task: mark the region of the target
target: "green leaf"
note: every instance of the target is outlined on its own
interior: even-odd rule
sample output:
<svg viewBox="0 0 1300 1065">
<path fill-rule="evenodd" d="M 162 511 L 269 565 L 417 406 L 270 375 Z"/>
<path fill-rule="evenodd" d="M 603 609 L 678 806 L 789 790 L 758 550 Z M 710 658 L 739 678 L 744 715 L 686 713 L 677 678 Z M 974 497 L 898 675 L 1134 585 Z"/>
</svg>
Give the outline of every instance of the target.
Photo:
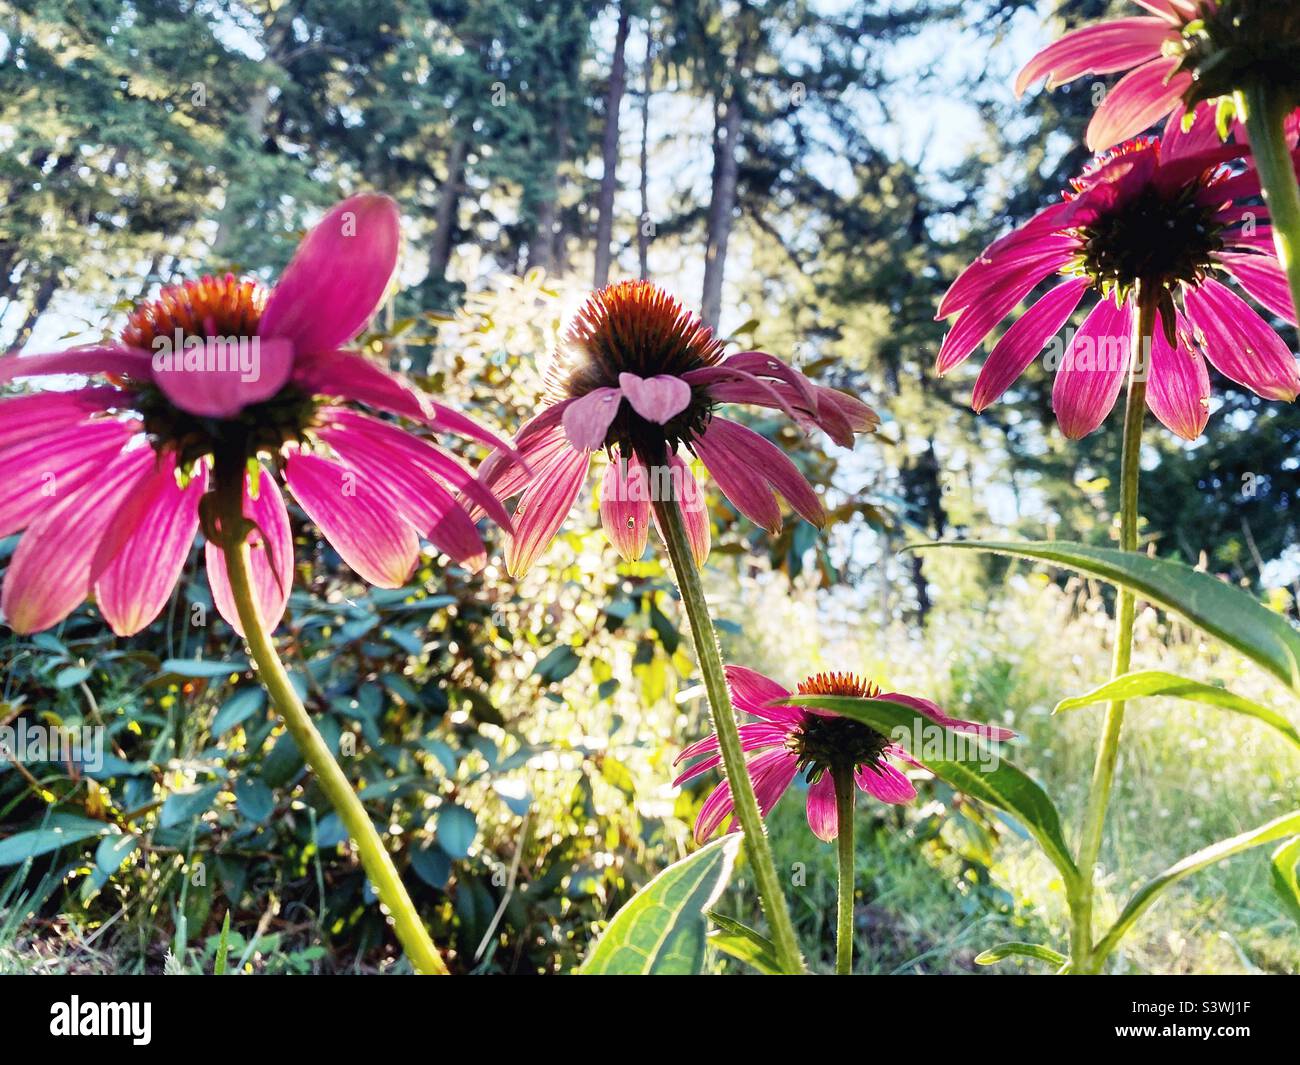
<svg viewBox="0 0 1300 1065">
<path fill-rule="evenodd" d="M 835 696 L 795 696 L 785 701 L 789 704 L 825 710 L 860 721 L 885 736 L 902 738 L 910 756 L 958 790 L 1019 818 L 1068 881 L 1073 881 L 1078 875 L 1062 832 L 1058 811 L 1045 791 L 1030 777 L 972 733 L 950 733 L 956 740 L 950 752 L 945 741 L 943 754 L 954 754 L 953 758 L 931 756 L 928 743 L 912 743 L 912 737 L 930 735 L 937 723 L 908 705 L 877 698 L 870 699 Z"/>
<path fill-rule="evenodd" d="M 248 664 L 243 658 L 233 658 L 228 660 L 183 659 L 166 659 L 161 666 L 161 673 L 193 678 L 213 678 L 224 677 L 233 673 L 242 673 L 248 670 Z"/>
<path fill-rule="evenodd" d="M 239 811 L 248 819 L 255 822 L 265 821 L 272 813 L 275 805 L 273 791 L 262 781 L 255 778 L 247 778 L 239 781 L 234 790 Z"/>
<path fill-rule="evenodd" d="M 97 868 L 105 874 L 110 876 L 118 871 L 139 845 L 139 838 L 132 834 L 109 834 L 100 841 L 96 851 L 95 860 Z"/>
<path fill-rule="evenodd" d="M 83 666 L 67 666 L 56 675 L 54 682 L 56 689 L 62 690 L 76 686 L 86 680 L 91 674 L 91 670 Z"/>
<path fill-rule="evenodd" d="M 60 819 L 60 823 L 37 829 L 16 833 L 0 842 L 0 867 L 19 864 L 31 858 L 53 852 L 64 846 L 80 842 L 107 832 L 110 827 L 104 822 L 69 815 Z"/>
<path fill-rule="evenodd" d="M 228 907 L 225 914 L 215 956 L 213 975 L 220 976 L 226 974 L 230 935 L 230 911 Z"/>
<path fill-rule="evenodd" d="M 1282 733 L 1293 744 L 1300 746 L 1300 732 L 1292 722 L 1276 711 L 1215 685 L 1180 677 L 1174 674 L 1158 671 L 1144 671 L 1122 675 L 1084 695 L 1064 700 L 1056 706 L 1054 713 L 1113 700 L 1125 701 L 1148 696 L 1164 696 L 1202 703 L 1256 718 Z"/>
<path fill-rule="evenodd" d="M 1173 611 L 1240 652 L 1247 655 L 1294 690 L 1300 691 L 1300 632 L 1283 616 L 1268 609 L 1245 591 L 1172 560 L 1067 542 L 981 542 L 971 541 L 916 545 L 912 550 L 942 547 L 981 551 L 1047 562 L 1127 587 L 1161 607 Z"/>
<path fill-rule="evenodd" d="M 411 867 L 420 879 L 430 886 L 441 891 L 446 887 L 451 871 L 451 858 L 440 846 L 427 846 L 413 849 L 410 854 Z"/>
<path fill-rule="evenodd" d="M 1272 873 L 1274 886 L 1284 905 L 1297 922 L 1300 923 L 1300 835 L 1282 844 L 1272 855 Z"/>
<path fill-rule="evenodd" d="M 726 954 L 748 964 L 765 975 L 783 975 L 774 944 L 768 939 L 742 923 L 715 911 L 708 911 L 708 917 L 717 927 L 707 933 L 708 944 Z"/>
<path fill-rule="evenodd" d="M 452 858 L 461 859 L 466 858 L 477 834 L 477 822 L 474 813 L 466 808 L 455 804 L 449 804 L 440 808 L 437 814 L 435 835 L 439 846 Z"/>
<path fill-rule="evenodd" d="M 169 828 L 193 820 L 209 810 L 222 785 L 213 783 L 187 792 L 171 794 L 165 801 L 160 812 L 159 824 L 163 828 Z"/>
<path fill-rule="evenodd" d="M 262 711 L 266 704 L 266 692 L 259 686 L 249 686 L 238 690 L 223 704 L 216 714 L 210 730 L 214 736 L 227 732 Z"/>
<path fill-rule="evenodd" d="M 1005 942 L 983 952 L 974 959 L 977 965 L 985 966 L 995 964 L 1009 957 L 1020 956 L 1041 960 L 1059 968 L 1069 960 L 1066 956 L 1045 946 L 1022 942 Z"/>
<path fill-rule="evenodd" d="M 1218 842 L 1187 856 L 1146 883 L 1135 893 L 1096 949 L 1097 956 L 1105 956 L 1136 921 L 1154 902 L 1160 893 L 1176 882 L 1202 869 L 1246 850 L 1300 834 L 1300 811 L 1294 811 L 1253 830 Z"/>
<path fill-rule="evenodd" d="M 533 672 L 547 683 L 557 683 L 575 672 L 580 664 L 580 660 L 574 648 L 565 643 L 551 650 L 536 666 Z"/>
<path fill-rule="evenodd" d="M 704 912 L 719 896 L 729 880 L 742 839 L 739 833 L 732 833 L 704 847 L 658 874 L 618 911 L 578 971 L 582 974 L 613 975 L 688 975 L 700 973 L 706 956 L 706 920 Z"/>
</svg>

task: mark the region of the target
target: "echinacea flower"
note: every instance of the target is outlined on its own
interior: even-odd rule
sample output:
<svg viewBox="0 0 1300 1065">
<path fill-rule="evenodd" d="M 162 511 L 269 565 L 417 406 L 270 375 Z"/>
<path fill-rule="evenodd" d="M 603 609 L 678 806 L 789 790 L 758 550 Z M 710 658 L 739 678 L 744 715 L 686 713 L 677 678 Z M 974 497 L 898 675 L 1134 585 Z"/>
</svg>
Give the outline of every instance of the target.
<svg viewBox="0 0 1300 1065">
<path fill-rule="evenodd" d="M 1083 76 L 1127 72 L 1106 96 L 1094 115 L 1087 131 L 1087 144 L 1091 151 L 1101 151 L 1131 138 L 1160 121 L 1180 122 L 1184 112 L 1198 103 L 1229 96 L 1257 81 L 1279 91 L 1289 91 L 1291 99 L 1300 103 L 1300 4 L 1292 0 L 1135 0 L 1149 14 L 1111 20 L 1072 31 L 1035 55 L 1019 73 L 1015 87 L 1017 95 L 1045 76 L 1049 90 Z"/>
<path fill-rule="evenodd" d="M 1293 401 L 1300 389 L 1296 360 L 1284 342 L 1245 300 L 1213 275 L 1226 275 L 1271 312 L 1295 325 L 1296 313 L 1284 273 L 1274 251 L 1267 209 L 1252 203 L 1261 190 L 1252 169 L 1234 171 L 1225 164 L 1240 159 L 1245 149 L 1223 144 L 1206 150 L 1201 139 L 1174 132 L 1163 139 L 1140 138 L 1097 158 L 1061 200 L 991 245 L 956 280 L 940 303 L 939 318 L 957 316 L 937 356 L 940 375 L 960 365 L 1038 284 L 1059 273 L 1059 282 L 1014 322 L 993 348 L 976 381 L 972 404 L 980 412 L 1000 397 L 1064 325 L 1088 292 L 1099 298 L 1066 349 L 1054 381 L 1053 406 L 1065 436 L 1076 440 L 1097 429 L 1115 404 L 1130 364 L 1138 299 L 1154 301 L 1159 315 L 1146 359 L 1148 406 L 1161 422 L 1184 439 L 1197 439 L 1208 420 L 1210 388 L 1206 359 L 1225 376 L 1268 399 Z"/>
<path fill-rule="evenodd" d="M 283 615 L 293 576 L 293 546 L 284 498 L 267 464 L 280 473 L 295 499 L 349 566 L 370 583 L 389 588 L 403 585 L 416 567 L 422 535 L 449 556 L 473 566 L 486 561 L 476 527 L 455 496 L 462 492 L 504 524 L 505 510 L 455 457 L 389 421 L 339 405 L 348 401 L 497 447 L 504 442 L 353 352 L 341 350 L 368 322 L 393 277 L 399 249 L 399 211 L 388 197 L 364 193 L 337 204 L 306 236 L 272 292 L 254 280 L 208 277 L 169 287 L 133 309 L 119 341 L 55 353 L 0 358 L 0 386 L 16 378 L 61 375 L 103 376 L 107 382 L 71 391 L 46 391 L 0 401 L 0 537 L 23 533 L 5 575 L 0 601 L 6 624 L 22 634 L 49 628 L 93 594 L 102 614 L 119 636 L 139 632 L 157 616 L 175 586 L 201 521 L 201 502 L 219 466 L 245 475 L 245 516 L 250 519 L 251 575 L 260 618 L 270 631 Z M 206 548 L 208 578 L 218 612 L 242 634 L 220 545 L 209 535 Z"/>
<path fill-rule="evenodd" d="M 746 667 L 730 665 L 725 669 L 735 709 L 759 720 L 739 727 L 742 749 L 753 754 L 746 766 L 762 814 L 766 816 L 800 773 L 809 784 L 806 806 L 808 823 L 815 836 L 828 842 L 838 837 L 838 825 L 833 776 L 836 769 L 852 770 L 857 788 L 887 804 L 906 804 L 915 798 L 917 789 L 894 762 L 923 769 L 902 747 L 864 723 L 823 710 L 781 705 L 794 694 L 764 675 Z M 805 679 L 797 687 L 798 694 L 877 698 L 909 706 L 944 728 L 997 741 L 1011 739 L 1015 734 L 1007 729 L 951 718 L 932 702 L 900 693 L 882 693 L 877 686 L 849 673 L 821 673 Z M 698 843 L 708 839 L 735 810 L 729 785 L 725 779 L 705 798 L 693 830 Z M 722 762 L 716 733 L 682 750 L 676 762 L 700 759 L 673 782 L 675 787 L 718 767 Z"/>
<path fill-rule="evenodd" d="M 818 526 L 825 520 L 821 501 L 790 459 L 765 437 L 715 413 L 722 403 L 744 403 L 783 411 L 803 428 L 818 427 L 840 446 L 852 446 L 855 434 L 872 430 L 880 422 L 873 410 L 855 397 L 814 383 L 772 355 L 754 350 L 728 356 L 709 328 L 662 289 L 642 280 L 615 283 L 592 294 L 569 328 L 546 374 L 549 404 L 522 427 L 515 440 L 518 456 L 498 450 L 479 469 L 486 489 L 504 499 L 521 493 L 505 558 L 510 574 L 521 576 L 556 535 L 586 481 L 593 454 L 603 449 L 610 459 L 601 486 L 600 515 L 605 532 L 624 559 L 639 559 L 647 542 L 653 502 L 677 493 L 696 564 L 702 565 L 709 552 L 709 526 L 701 491 L 679 449 L 697 455 L 738 511 L 775 534 L 783 522 L 777 492 L 802 516 Z"/>
</svg>

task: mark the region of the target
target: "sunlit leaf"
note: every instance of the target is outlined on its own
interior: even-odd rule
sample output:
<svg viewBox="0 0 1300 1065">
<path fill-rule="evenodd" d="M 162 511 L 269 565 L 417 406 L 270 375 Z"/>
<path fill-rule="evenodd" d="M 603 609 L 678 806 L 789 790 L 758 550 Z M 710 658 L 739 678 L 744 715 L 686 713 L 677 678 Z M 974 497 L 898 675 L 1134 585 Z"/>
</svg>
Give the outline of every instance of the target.
<svg viewBox="0 0 1300 1065">
<path fill-rule="evenodd" d="M 981 953 L 974 959 L 976 964 L 983 966 L 992 965 L 1011 957 L 1026 957 L 1042 961 L 1057 967 L 1064 965 L 1068 960 L 1066 956 L 1045 946 L 1022 942 L 1006 942 L 998 945 Z"/>
</svg>

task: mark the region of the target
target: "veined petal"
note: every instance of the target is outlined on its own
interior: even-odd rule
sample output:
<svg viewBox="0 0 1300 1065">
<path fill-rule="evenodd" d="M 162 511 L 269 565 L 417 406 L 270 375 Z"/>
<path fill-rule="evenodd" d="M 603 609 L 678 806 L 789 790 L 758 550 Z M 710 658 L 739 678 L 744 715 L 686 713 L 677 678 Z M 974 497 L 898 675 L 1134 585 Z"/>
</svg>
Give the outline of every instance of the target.
<svg viewBox="0 0 1300 1065">
<path fill-rule="evenodd" d="M 138 490 L 156 460 L 152 448 L 139 447 L 120 454 L 76 490 L 44 511 L 23 535 L 6 571 L 0 603 L 8 625 L 16 632 L 26 634 L 49 628 L 66 618 L 88 596 L 93 585 L 132 532 L 142 503 Z"/>
<path fill-rule="evenodd" d="M 396 268 L 400 239 L 398 205 L 384 195 L 360 194 L 337 203 L 304 238 L 271 295 L 261 319 L 260 333 L 264 337 L 285 337 L 300 354 L 323 352 L 345 344 L 358 334 L 377 309 Z"/>
<path fill-rule="evenodd" d="M 118 345 L 96 345 L 75 348 L 56 353 L 29 355 L 10 355 L 0 358 L 0 386 L 23 377 L 61 375 L 87 375 L 110 374 L 127 376 L 143 381 L 150 381 L 152 356 L 150 352 Z"/>
<path fill-rule="evenodd" d="M 255 525 L 247 534 L 250 580 L 259 619 L 267 633 L 273 632 L 282 618 L 290 592 L 293 576 L 293 547 L 288 515 L 278 486 L 264 466 L 259 466 L 256 499 L 252 495 L 251 477 L 245 479 L 243 515 Z M 210 540 L 205 544 L 205 562 L 214 604 L 221 615 L 241 636 L 245 635 L 230 586 L 224 550 Z"/>
<path fill-rule="evenodd" d="M 1158 323 L 1152 340 L 1147 397 L 1148 407 L 1164 425 L 1186 440 L 1196 440 L 1203 432 L 1209 416 L 1210 381 L 1204 358 L 1185 340 L 1190 329 L 1180 313 L 1175 324 L 1178 346 L 1170 345 L 1163 327 Z"/>
<path fill-rule="evenodd" d="M 913 783 L 897 768 L 882 758 L 873 765 L 862 765 L 855 771 L 855 781 L 859 788 L 881 801 L 892 804 L 902 804 L 910 802 L 915 799 L 917 793 Z"/>
<path fill-rule="evenodd" d="M 806 403 L 815 407 L 816 396 L 812 384 L 804 375 L 769 353 L 761 351 L 747 351 L 733 354 L 724 359 L 720 365 L 727 368 L 740 370 L 761 378 L 768 378 L 788 384 L 802 396 Z"/>
<path fill-rule="evenodd" d="M 1296 309 L 1286 274 L 1278 260 L 1274 256 L 1219 252 L 1216 258 L 1253 298 L 1270 311 L 1294 326 L 1298 324 Z"/>
<path fill-rule="evenodd" d="M 524 575 L 540 553 L 552 540 L 570 511 L 585 480 L 590 464 L 590 453 L 571 449 L 559 454 L 548 467 L 540 472 L 525 491 L 514 513 L 515 534 L 507 543 L 505 558 L 508 572 L 516 578 Z"/>
<path fill-rule="evenodd" d="M 973 733 L 990 740 L 1005 741 L 1014 738 L 1015 734 L 1012 730 L 999 726 L 989 725 L 951 717 L 932 701 L 913 696 L 895 692 L 882 692 L 877 697 L 882 700 L 900 703 L 911 707 L 943 727 L 955 731 Z"/>
<path fill-rule="evenodd" d="M 838 837 L 838 815 L 833 774 L 829 770 L 822 773 L 816 782 L 810 785 L 807 796 L 806 811 L 808 824 L 814 835 L 824 842 L 832 842 Z"/>
<path fill-rule="evenodd" d="M 1065 353 L 1054 382 L 1052 401 L 1061 428 L 1068 439 L 1081 439 L 1099 427 L 1113 407 L 1123 383 L 1129 360 L 1132 340 L 1132 311 L 1128 300 L 1118 309 L 1112 299 L 1103 299 L 1093 310 L 1075 335 Z"/>
<path fill-rule="evenodd" d="M 110 409 L 128 395 L 117 389 L 99 387 L 66 392 L 47 391 L 0 400 L 0 452 L 22 441 L 47 436 L 54 430 L 85 421 L 96 413 Z"/>
<path fill-rule="evenodd" d="M 344 351 L 328 351 L 296 356 L 291 380 L 305 390 L 315 394 L 359 402 L 375 408 L 425 423 L 430 422 L 434 413 L 425 398 L 408 384 L 356 353 Z"/>
<path fill-rule="evenodd" d="M 716 733 L 711 735 L 685 749 L 675 760 L 675 764 L 707 753 L 711 756 L 702 759 L 675 778 L 672 786 L 677 787 L 721 765 L 721 754 L 711 753 L 719 750 L 719 742 Z M 782 727 L 764 723 L 753 723 L 738 727 L 742 751 L 749 752 L 783 745 L 787 732 Z"/>
<path fill-rule="evenodd" d="M 726 665 L 725 672 L 735 708 L 756 718 L 791 728 L 803 720 L 803 712 L 796 707 L 776 705 L 769 705 L 789 698 L 791 693 L 775 681 L 752 669 L 737 665 Z"/>
<path fill-rule="evenodd" d="M 168 451 L 138 488 L 143 505 L 130 535 L 95 584 L 95 597 L 100 610 L 114 634 L 128 637 L 145 629 L 162 611 L 179 579 L 199 527 L 198 502 L 207 489 L 207 468 L 202 465 L 183 489 L 177 481 L 175 455 Z"/>
<path fill-rule="evenodd" d="M 1136 68 L 1118 82 L 1095 112 L 1088 128 L 1086 137 L 1088 148 L 1097 153 L 1139 134 L 1178 107 L 1192 81 L 1191 74 L 1175 71 L 1180 61 L 1172 56 L 1153 60 Z"/>
<path fill-rule="evenodd" d="M 294 351 L 292 343 L 284 338 L 254 337 L 232 342 L 219 338 L 209 338 L 193 351 L 176 352 L 165 361 L 157 360 L 151 366 L 153 381 L 176 407 L 198 416 L 225 419 L 232 418 L 247 406 L 264 401 L 279 391 L 288 380 L 293 369 Z"/>
<path fill-rule="evenodd" d="M 669 459 L 669 477 L 674 489 L 694 561 L 697 568 L 702 568 L 708 560 L 711 544 L 711 530 L 705 493 L 695 478 L 688 464 L 674 453 Z M 650 476 L 652 494 L 655 490 L 657 470 L 651 469 Z M 653 518 L 662 540 L 663 530 L 659 526 L 658 515 L 652 510 Z"/>
<path fill-rule="evenodd" d="M 603 446 L 608 429 L 618 412 L 622 397 L 620 390 L 612 387 L 600 387 L 569 403 L 563 413 L 562 422 L 566 434 L 573 447 L 584 452 L 594 452 Z"/>
<path fill-rule="evenodd" d="M 779 492 L 802 517 L 820 527 L 825 521 L 825 512 L 820 499 L 792 461 L 769 440 L 737 423 L 715 416 L 704 434 L 694 442 L 698 452 L 703 444 L 714 457 L 723 451 Z M 712 473 L 717 476 L 709 456 L 702 451 L 701 456 Z M 779 515 L 774 531 L 780 528 Z"/>
<path fill-rule="evenodd" d="M 1044 279 L 1068 261 L 1069 255 L 1062 251 L 1045 260 L 1036 260 L 1033 269 L 1017 272 L 1014 280 L 1009 280 L 1005 286 L 988 294 L 987 300 L 962 311 L 942 343 L 937 360 L 937 373 L 944 375 L 966 360 L 1002 320 Z"/>
<path fill-rule="evenodd" d="M 651 511 L 650 488 L 645 469 L 635 454 L 625 458 L 616 452 L 607 464 L 600 490 L 599 509 L 603 528 L 610 541 L 625 561 L 634 562 L 640 559 L 644 553 L 648 537 Z"/>
<path fill-rule="evenodd" d="M 1014 323 L 1000 339 L 982 367 L 973 392 L 972 405 L 976 412 L 981 412 L 1000 397 L 1034 360 L 1048 342 L 1073 314 L 1089 285 L 1088 279 L 1082 278 L 1059 285 L 1041 298 Z"/>
<path fill-rule="evenodd" d="M 659 375 L 643 378 L 631 373 L 624 372 L 619 374 L 619 386 L 624 397 L 635 411 L 642 417 L 657 424 L 664 424 L 687 408 L 691 401 L 691 387 L 682 378 L 671 375 Z"/>
<path fill-rule="evenodd" d="M 1300 377 L 1294 356 L 1281 339 L 1247 303 L 1219 282 L 1207 278 L 1198 286 L 1184 290 L 1184 301 L 1188 317 L 1195 331 L 1195 339 L 1211 363 L 1227 377 L 1265 398 L 1293 402 L 1300 391 Z"/>
<path fill-rule="evenodd" d="M 728 500 L 745 516 L 774 535 L 780 532 L 782 524 L 781 510 L 764 476 L 754 469 L 749 460 L 734 453 L 723 441 L 723 434 L 714 435 L 716 427 L 723 419 L 715 417 L 706 432 L 693 442 L 694 449 Z"/>
<path fill-rule="evenodd" d="M 522 491 L 562 454 L 573 450 L 563 426 L 557 423 L 517 441 L 521 457 L 518 461 L 501 451 L 494 452 L 479 465 L 477 477 L 484 489 L 505 500 Z"/>
<path fill-rule="evenodd" d="M 375 472 L 363 472 L 316 455 L 295 451 L 285 463 L 285 479 L 296 500 L 348 565 L 366 581 L 383 588 L 401 588 L 410 577 L 418 560 L 419 546 L 414 529 L 394 505 L 389 491 L 379 484 Z"/>
<path fill-rule="evenodd" d="M 1067 33 L 1034 56 L 1018 75 L 1015 85 L 1017 98 L 1030 86 L 1044 76 L 1048 77 L 1047 89 L 1051 89 L 1087 74 L 1103 74 L 1126 70 L 1159 57 L 1165 40 L 1176 40 L 1179 35 L 1166 18 L 1133 17 L 1112 20 Z"/>
</svg>

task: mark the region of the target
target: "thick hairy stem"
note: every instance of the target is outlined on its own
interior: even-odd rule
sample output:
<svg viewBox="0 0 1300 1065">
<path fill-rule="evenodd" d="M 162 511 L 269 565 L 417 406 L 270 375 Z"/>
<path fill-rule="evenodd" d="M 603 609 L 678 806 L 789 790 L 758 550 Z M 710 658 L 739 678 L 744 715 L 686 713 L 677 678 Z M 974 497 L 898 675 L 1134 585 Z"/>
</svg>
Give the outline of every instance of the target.
<svg viewBox="0 0 1300 1065">
<path fill-rule="evenodd" d="M 311 767 L 359 853 L 367 875 L 392 920 L 394 930 L 414 968 L 422 974 L 447 975 L 446 966 L 430 938 L 386 848 L 362 804 L 295 691 L 259 615 L 250 580 L 246 524 L 243 514 L 243 467 L 219 474 L 217 508 L 230 586 L 252 659 L 257 664 L 258 676 L 307 764 Z"/>
<path fill-rule="evenodd" d="M 1095 873 L 1116 766 L 1125 707 L 1124 701 L 1113 701 L 1107 708 L 1092 778 L 1079 849 L 1079 880 L 1072 900 L 1071 969 L 1076 972 L 1095 971 L 1105 959 L 1092 957 L 1092 923 Z M 1136 552 L 1138 544 L 1140 456 L 1145 409 L 1149 354 L 1156 321 L 1156 301 L 1138 292 L 1139 307 L 1131 355 L 1121 463 L 1120 549 Z M 1133 592 L 1121 587 L 1117 599 L 1112 679 L 1130 671 L 1136 601 Z"/>
<path fill-rule="evenodd" d="M 852 973 L 854 934 L 854 893 L 855 871 L 854 830 L 854 797 L 855 785 L 852 766 L 833 770 L 838 829 L 838 895 L 836 949 L 836 974 L 847 975 Z"/>
<path fill-rule="evenodd" d="M 665 540 L 689 623 L 726 775 L 764 911 L 767 918 L 782 969 L 791 975 L 805 972 L 786 898 L 781 888 L 762 816 L 747 770 L 717 638 L 706 603 L 702 583 L 691 552 L 684 522 L 677 499 L 653 501 L 656 518 Z"/>
</svg>

